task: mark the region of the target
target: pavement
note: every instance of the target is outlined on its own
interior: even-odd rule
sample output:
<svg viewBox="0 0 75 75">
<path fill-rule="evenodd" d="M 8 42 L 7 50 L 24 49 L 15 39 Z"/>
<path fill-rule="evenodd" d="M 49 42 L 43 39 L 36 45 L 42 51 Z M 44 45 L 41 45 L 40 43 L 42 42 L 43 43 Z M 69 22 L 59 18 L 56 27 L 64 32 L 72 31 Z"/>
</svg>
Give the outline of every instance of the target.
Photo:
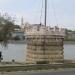
<svg viewBox="0 0 75 75">
<path fill-rule="evenodd" d="M 75 75 L 75 71 L 63 71 L 55 72 L 51 72 L 47 71 L 49 72 L 6 72 L 2 73 L 1 71 L 0 75 Z"/>
</svg>

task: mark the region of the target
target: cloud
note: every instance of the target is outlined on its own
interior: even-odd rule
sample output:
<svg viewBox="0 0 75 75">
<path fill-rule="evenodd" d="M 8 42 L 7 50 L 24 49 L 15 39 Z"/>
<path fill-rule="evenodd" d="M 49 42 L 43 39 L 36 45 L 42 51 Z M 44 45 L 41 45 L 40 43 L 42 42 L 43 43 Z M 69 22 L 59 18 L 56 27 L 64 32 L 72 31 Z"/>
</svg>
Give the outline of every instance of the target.
<svg viewBox="0 0 75 75">
<path fill-rule="evenodd" d="M 41 4 L 40 0 L 36 0 L 36 3 L 35 1 L 34 3 L 35 0 L 0 0 L 0 12 L 3 12 L 1 13 L 6 12 L 11 16 L 15 16 L 15 17 L 17 21 L 15 21 L 19 24 L 20 24 L 22 16 L 24 17 L 24 21 L 26 22 L 33 23 L 39 23 L 40 21 L 41 8 Z M 53 2 L 54 8 L 55 8 L 54 10 L 51 3 L 51 0 L 48 0 L 48 15 L 47 13 L 48 17 L 47 15 L 48 20 L 47 18 L 47 24 L 50 25 L 56 25 L 58 24 L 57 23 L 61 25 L 63 26 L 64 24 L 64 27 L 69 27 L 70 28 L 74 26 L 75 24 L 74 19 L 75 21 L 75 16 L 74 12 L 75 14 L 74 6 L 75 8 L 74 0 L 69 1 L 68 0 L 64 1 L 66 0 L 52 0 Z M 44 20 L 44 6 L 43 8 L 43 12 L 42 23 Z M 57 22 L 56 24 L 56 22 L 55 16 L 56 14 Z M 55 10 L 55 14 L 54 16 L 54 11 Z M 68 1 L 68 3 L 66 2 Z"/>
</svg>

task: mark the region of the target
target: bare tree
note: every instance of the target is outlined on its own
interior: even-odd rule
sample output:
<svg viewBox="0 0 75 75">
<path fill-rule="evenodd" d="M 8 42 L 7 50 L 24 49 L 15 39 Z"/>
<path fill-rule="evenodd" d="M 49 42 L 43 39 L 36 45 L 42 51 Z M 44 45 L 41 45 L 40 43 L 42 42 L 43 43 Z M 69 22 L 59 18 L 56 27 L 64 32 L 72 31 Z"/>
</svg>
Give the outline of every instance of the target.
<svg viewBox="0 0 75 75">
<path fill-rule="evenodd" d="M 11 37 L 11 32 L 13 32 L 14 28 L 14 19 L 13 21 L 12 17 L 10 17 L 6 12 L 4 15 L 0 15 L 0 43 L 5 46 L 7 45 L 8 41 Z"/>
</svg>

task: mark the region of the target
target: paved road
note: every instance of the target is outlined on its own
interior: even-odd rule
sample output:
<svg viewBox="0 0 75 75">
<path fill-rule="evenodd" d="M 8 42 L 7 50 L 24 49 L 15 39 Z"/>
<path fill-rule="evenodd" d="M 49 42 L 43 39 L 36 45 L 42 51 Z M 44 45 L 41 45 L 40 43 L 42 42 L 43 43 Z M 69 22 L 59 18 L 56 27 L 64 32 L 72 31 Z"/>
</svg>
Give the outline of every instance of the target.
<svg viewBox="0 0 75 75">
<path fill-rule="evenodd" d="M 43 72 L 37 73 L 31 73 L 21 72 L 17 72 L 5 73 L 0 73 L 0 75 L 75 75 L 75 71 L 64 71 L 62 72 L 45 72 L 41 73 Z"/>
</svg>

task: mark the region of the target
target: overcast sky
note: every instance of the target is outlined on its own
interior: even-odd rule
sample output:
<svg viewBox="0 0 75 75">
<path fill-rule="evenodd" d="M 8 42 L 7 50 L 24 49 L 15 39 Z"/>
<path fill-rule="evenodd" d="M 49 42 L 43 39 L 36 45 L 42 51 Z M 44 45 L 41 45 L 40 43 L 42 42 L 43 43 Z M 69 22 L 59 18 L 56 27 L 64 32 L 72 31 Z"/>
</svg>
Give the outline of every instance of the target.
<svg viewBox="0 0 75 75">
<path fill-rule="evenodd" d="M 15 16 L 17 21 L 17 23 L 21 24 L 20 23 L 20 20 L 22 16 L 24 17 L 24 21 L 26 22 L 33 23 L 40 23 L 40 17 L 42 4 L 42 0 L 0 0 L 0 11 L 1 13 L 5 12 L 9 13 L 9 15 Z M 70 29 L 75 29 L 75 0 L 48 0 L 48 10 L 47 21 L 47 25 L 49 25 L 54 26 L 58 24 L 58 26 L 63 27 L 72 28 Z M 44 0 L 43 1 L 43 8 L 42 11 L 43 9 L 42 22 L 41 20 L 42 24 L 44 20 Z"/>
</svg>

